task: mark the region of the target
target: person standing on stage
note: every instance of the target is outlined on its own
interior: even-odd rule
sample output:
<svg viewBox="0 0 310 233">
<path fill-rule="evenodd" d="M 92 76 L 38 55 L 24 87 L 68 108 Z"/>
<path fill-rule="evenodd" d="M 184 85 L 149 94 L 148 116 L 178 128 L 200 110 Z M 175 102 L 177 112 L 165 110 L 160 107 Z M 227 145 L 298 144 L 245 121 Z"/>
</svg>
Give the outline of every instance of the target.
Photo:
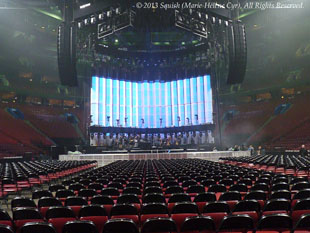
<svg viewBox="0 0 310 233">
<path fill-rule="evenodd" d="M 301 147 L 299 151 L 299 155 L 303 157 L 308 156 L 308 150 L 306 149 L 304 144 L 302 145 L 301 146 Z"/>
</svg>

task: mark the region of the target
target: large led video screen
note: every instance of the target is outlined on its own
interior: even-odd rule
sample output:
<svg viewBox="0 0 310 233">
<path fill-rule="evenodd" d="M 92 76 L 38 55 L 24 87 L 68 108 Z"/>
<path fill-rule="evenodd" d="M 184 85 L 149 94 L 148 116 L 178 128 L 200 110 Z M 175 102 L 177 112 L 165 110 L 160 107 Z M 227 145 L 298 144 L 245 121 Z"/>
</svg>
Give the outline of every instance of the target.
<svg viewBox="0 0 310 233">
<path fill-rule="evenodd" d="M 209 75 L 179 80 L 165 82 L 157 81 L 134 82 L 102 77 L 92 77 L 91 100 L 91 109 L 92 121 L 91 125 L 121 127 L 157 128 L 179 126 L 193 125 L 213 123 L 213 115 L 211 79 Z"/>
</svg>

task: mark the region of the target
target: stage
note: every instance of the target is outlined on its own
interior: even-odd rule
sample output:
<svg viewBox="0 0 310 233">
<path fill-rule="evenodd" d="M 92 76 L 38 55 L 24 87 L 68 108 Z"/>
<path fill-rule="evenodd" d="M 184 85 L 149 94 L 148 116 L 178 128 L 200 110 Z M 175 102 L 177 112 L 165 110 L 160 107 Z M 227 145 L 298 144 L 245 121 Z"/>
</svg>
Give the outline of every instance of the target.
<svg viewBox="0 0 310 233">
<path fill-rule="evenodd" d="M 169 153 L 157 153 L 155 150 L 154 153 L 134 153 L 112 154 L 86 154 L 64 155 L 59 155 L 59 160 L 63 161 L 66 160 L 95 160 L 98 162 L 98 166 L 103 166 L 119 160 L 138 160 L 157 159 L 155 160 L 162 159 L 170 159 L 195 158 L 208 160 L 218 162 L 220 158 L 233 157 L 250 156 L 250 151 L 218 151 L 206 152 L 208 151 L 202 152 L 191 152 Z"/>
</svg>

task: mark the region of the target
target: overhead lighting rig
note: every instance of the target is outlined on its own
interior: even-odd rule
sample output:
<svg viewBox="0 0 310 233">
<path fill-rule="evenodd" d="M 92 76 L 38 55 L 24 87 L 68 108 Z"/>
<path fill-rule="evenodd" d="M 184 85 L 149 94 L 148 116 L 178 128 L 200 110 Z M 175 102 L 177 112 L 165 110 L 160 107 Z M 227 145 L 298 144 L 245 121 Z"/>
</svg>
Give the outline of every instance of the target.
<svg viewBox="0 0 310 233">
<path fill-rule="evenodd" d="M 225 25 L 228 26 L 228 21 L 211 15 L 206 12 L 198 11 L 200 10 L 190 9 L 183 9 L 181 10 L 175 10 L 175 26 L 191 32 L 195 34 L 204 38 L 208 38 L 208 34 L 210 33 L 210 23 L 215 24 L 221 25 L 224 22 Z"/>
<path fill-rule="evenodd" d="M 104 10 L 91 15 L 83 19 L 79 19 L 78 23 L 77 24 L 79 29 L 82 29 L 88 26 L 96 25 L 97 27 L 97 35 L 98 39 L 101 39 L 112 34 L 117 31 L 121 30 L 132 25 L 133 12 L 129 9 L 122 10 L 121 7 L 117 6 L 119 7 L 110 7 Z"/>
</svg>

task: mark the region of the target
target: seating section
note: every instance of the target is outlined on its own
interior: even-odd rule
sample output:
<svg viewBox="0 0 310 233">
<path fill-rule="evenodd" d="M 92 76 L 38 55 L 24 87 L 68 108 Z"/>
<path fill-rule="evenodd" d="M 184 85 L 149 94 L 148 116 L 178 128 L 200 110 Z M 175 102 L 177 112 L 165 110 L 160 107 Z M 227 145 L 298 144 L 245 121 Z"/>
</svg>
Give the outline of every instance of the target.
<svg viewBox="0 0 310 233">
<path fill-rule="evenodd" d="M 30 126 L 25 123 L 24 120 L 18 119 L 13 118 L 10 114 L 6 112 L 2 109 L 0 109 L 0 153 L 9 154 L 21 154 L 25 152 L 32 152 L 36 153 L 40 152 L 40 148 L 35 145 L 49 146 L 53 144 L 48 138 L 38 132 Z"/>
<path fill-rule="evenodd" d="M 3 223 L 17 230 L 23 229 L 25 223 L 29 224 L 34 222 L 58 233 L 67 232 L 92 232 L 176 232 L 250 232 L 254 231 L 265 232 L 288 232 L 292 230 L 309 230 L 307 220 L 310 213 L 310 183 L 307 176 L 299 176 L 261 169 L 242 165 L 246 163 L 226 160 L 222 163 L 218 163 L 196 159 L 181 159 L 175 160 L 118 161 L 103 167 L 87 170 L 81 174 L 64 179 L 61 184 L 54 184 L 49 186 L 49 190 L 38 190 L 33 193 L 33 199 L 37 201 L 37 207 L 34 201 L 21 197 L 13 199 L 12 203 L 13 213 L 20 211 L 28 211 L 25 217 L 11 218 L 3 211 Z M 270 163 L 281 163 L 281 159 L 276 157 L 276 161 L 270 160 Z M 291 160 L 283 160 L 285 163 Z"/>
<path fill-rule="evenodd" d="M 38 154 L 41 152 L 45 152 L 51 146 L 65 141 L 65 143 L 75 145 L 85 134 L 85 127 L 81 118 L 83 116 L 80 109 L 73 109 L 70 110 L 58 107 L 50 107 L 30 105 L 10 104 L 10 108 L 15 108 L 19 110 L 23 113 L 24 118 L 18 119 L 15 118 L 6 111 L 7 105 L 0 104 L 0 157 L 8 157 L 14 155 L 22 155 L 26 153 Z M 67 121 L 65 114 L 72 111 L 78 118 L 78 122 L 76 126 Z"/>
<path fill-rule="evenodd" d="M 223 132 L 222 136 L 224 145 L 231 146 L 236 144 L 240 145 L 246 142 L 249 144 L 262 144 L 266 148 L 272 150 L 279 148 L 280 150 L 290 149 L 294 150 L 299 148 L 301 144 L 305 144 L 309 147 L 309 136 L 310 126 L 309 119 L 310 109 L 306 100 L 310 98 L 309 93 L 305 95 L 295 96 L 295 98 L 282 100 L 280 99 L 273 99 L 267 102 L 259 102 L 228 106 L 223 106 L 220 115 L 224 116 L 226 112 L 232 111 L 240 114 L 235 114 L 231 119 L 222 121 L 222 128 Z M 283 113 L 279 114 L 275 114 L 275 109 L 282 104 L 290 104 L 290 107 Z"/>
<path fill-rule="evenodd" d="M 29 162 L 14 162 L 10 163 L 0 164 L 0 175 L 1 179 L 0 194 L 0 198 L 7 200 L 9 195 L 19 195 L 24 190 L 32 190 L 36 186 L 40 186 L 45 183 L 53 182 L 60 178 L 64 178 L 65 177 L 96 166 L 96 162 L 92 161 L 40 161 L 42 162 L 34 161 Z M 12 201 L 11 205 L 12 208 L 23 207 L 36 207 L 35 203 L 29 200 L 22 198 L 17 198 Z M 37 191 L 33 193 L 33 197 L 41 197 L 47 195 L 45 191 Z"/>
<path fill-rule="evenodd" d="M 309 174 L 310 161 L 310 157 L 306 156 L 307 157 L 302 157 L 298 155 L 270 155 L 245 157 L 225 158 L 220 159 L 226 164 L 236 165 L 244 167 L 249 167 L 255 169 L 272 172 L 279 173 L 283 173 L 287 175 L 302 176 L 308 176 Z"/>
</svg>

